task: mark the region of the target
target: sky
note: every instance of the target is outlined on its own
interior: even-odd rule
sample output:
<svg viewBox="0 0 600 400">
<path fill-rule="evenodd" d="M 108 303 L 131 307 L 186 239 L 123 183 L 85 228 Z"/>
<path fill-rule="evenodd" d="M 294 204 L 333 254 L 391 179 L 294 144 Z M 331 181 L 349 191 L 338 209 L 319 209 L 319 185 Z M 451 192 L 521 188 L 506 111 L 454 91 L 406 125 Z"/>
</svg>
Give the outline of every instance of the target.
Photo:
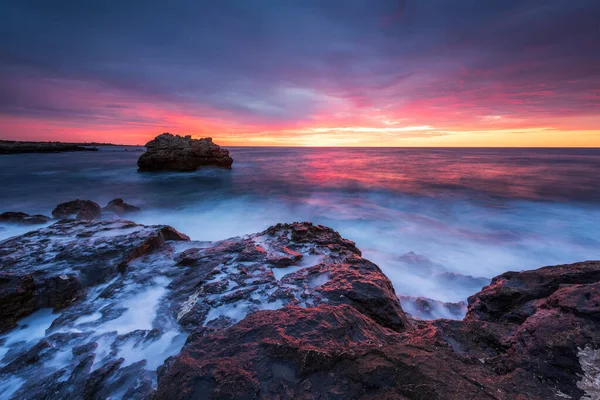
<svg viewBox="0 0 600 400">
<path fill-rule="evenodd" d="M 600 0 L 218 0 L 91 0 L 1 0 L 0 5 L 0 139 L 143 144 L 162 132 L 213 138 L 218 144 L 250 146 L 465 146 L 600 147 Z"/>
</svg>

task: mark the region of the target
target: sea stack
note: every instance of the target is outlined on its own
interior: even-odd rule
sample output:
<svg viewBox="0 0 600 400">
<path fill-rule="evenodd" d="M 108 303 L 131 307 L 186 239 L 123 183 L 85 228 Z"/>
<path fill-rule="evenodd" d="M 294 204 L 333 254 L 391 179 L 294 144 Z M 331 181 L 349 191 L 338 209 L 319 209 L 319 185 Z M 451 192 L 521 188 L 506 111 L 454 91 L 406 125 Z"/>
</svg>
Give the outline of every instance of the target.
<svg viewBox="0 0 600 400">
<path fill-rule="evenodd" d="M 186 136 L 173 135 L 169 133 L 163 133 L 146 144 L 146 152 L 139 157 L 138 162 L 138 171 L 193 171 L 203 166 L 213 166 L 227 168 L 231 168 L 233 161 L 229 155 L 229 151 L 214 143 L 211 138 L 192 139 L 190 135 Z"/>
</svg>

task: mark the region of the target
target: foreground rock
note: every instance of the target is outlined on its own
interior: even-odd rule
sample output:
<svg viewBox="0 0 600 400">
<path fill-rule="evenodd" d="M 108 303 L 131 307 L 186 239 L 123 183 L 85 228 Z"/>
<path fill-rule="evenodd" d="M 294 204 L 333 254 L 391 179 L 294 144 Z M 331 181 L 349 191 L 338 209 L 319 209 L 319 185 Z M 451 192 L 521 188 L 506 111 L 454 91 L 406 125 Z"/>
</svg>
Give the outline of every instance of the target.
<svg viewBox="0 0 600 400">
<path fill-rule="evenodd" d="M 11 141 L 0 140 L 0 154 L 10 154 L 33 153 L 52 153 L 65 152 L 88 151 L 98 151 L 98 148 L 80 146 L 82 145 L 56 142 L 33 142 Z"/>
<path fill-rule="evenodd" d="M 141 211 L 140 207 L 135 206 L 125 203 L 123 199 L 117 198 L 112 200 L 104 207 L 102 211 L 112 213 L 118 216 L 123 216 L 131 213 L 135 213 Z"/>
<path fill-rule="evenodd" d="M 97 203 L 89 200 L 80 200 L 75 200 L 59 204 L 52 212 L 53 217 L 58 219 L 73 218 L 80 220 L 92 220 L 100 217 L 102 209 Z"/>
<path fill-rule="evenodd" d="M 199 328 L 214 332 L 233 326 L 248 315 L 261 315 L 266 309 L 340 307 L 359 316 L 381 331 L 401 332 L 409 328 L 410 323 L 404 315 L 390 282 L 376 265 L 362 258 L 354 244 L 328 228 L 307 223 L 275 226 L 261 233 L 212 243 L 184 241 L 185 237 L 168 227 L 147 227 L 124 221 L 60 221 L 52 226 L 0 243 L 0 262 L 7 267 L 3 275 L 6 279 L 0 302 L 4 308 L 0 316 L 4 329 L 13 326 L 20 317 L 19 327 L 0 339 L 0 354 L 7 353 L 0 362 L 0 390 L 10 388 L 12 398 L 104 398 L 108 397 L 149 398 L 156 386 L 156 371 L 167 358 L 179 352 L 190 333 Z M 56 308 L 52 315 L 46 307 Z"/>
<path fill-rule="evenodd" d="M 227 168 L 231 168 L 233 161 L 228 151 L 213 143 L 211 138 L 193 139 L 189 136 L 184 137 L 167 133 L 163 133 L 151 141 L 146 144 L 146 152 L 139 157 L 138 162 L 139 171 L 159 171 L 163 170 L 180 171 L 193 171 L 203 166 L 214 166 Z"/>
<path fill-rule="evenodd" d="M 49 308 L 61 309 L 78 301 L 85 296 L 87 288 L 103 283 L 124 271 L 130 261 L 146 253 L 157 249 L 167 240 L 186 240 L 190 239 L 167 226 L 140 226 L 128 221 L 107 221 L 87 222 L 63 221 L 42 229 L 0 242 L 0 332 L 14 327 L 19 319 L 28 315 L 41 308 Z"/>
<path fill-rule="evenodd" d="M 0 215 L 0 223 L 4 223 L 24 225 L 36 225 L 45 224 L 51 221 L 51 218 L 40 214 L 32 215 L 21 212 L 5 212 Z"/>
<path fill-rule="evenodd" d="M 600 393 L 600 262 L 589 262 L 520 273 L 507 273 L 497 278 L 480 293 L 469 299 L 469 310 L 464 321 L 439 320 L 428 322 L 414 322 L 414 328 L 404 332 L 395 332 L 342 305 L 325 305 L 314 308 L 291 308 L 253 314 L 240 323 L 224 330 L 212 331 L 202 328 L 191 335 L 181 354 L 168 361 L 160 371 L 157 399 L 227 398 L 362 399 L 581 399 L 597 399 Z"/>
<path fill-rule="evenodd" d="M 5 398 L 270 399 L 595 399 L 600 397 L 600 262 L 589 262 L 502 275 L 469 299 L 467 314 L 463 321 L 440 319 L 426 322 L 406 316 L 389 281 L 376 265 L 363 258 L 354 244 L 329 228 L 302 223 L 276 225 L 260 233 L 211 243 L 189 241 L 170 227 L 148 227 L 125 221 L 63 221 L 46 228 L 0 243 L 2 325 L 6 327 L 20 325 L 0 338 L 0 394 Z M 426 299 L 414 299 L 422 312 L 430 312 L 437 305 Z"/>
</svg>

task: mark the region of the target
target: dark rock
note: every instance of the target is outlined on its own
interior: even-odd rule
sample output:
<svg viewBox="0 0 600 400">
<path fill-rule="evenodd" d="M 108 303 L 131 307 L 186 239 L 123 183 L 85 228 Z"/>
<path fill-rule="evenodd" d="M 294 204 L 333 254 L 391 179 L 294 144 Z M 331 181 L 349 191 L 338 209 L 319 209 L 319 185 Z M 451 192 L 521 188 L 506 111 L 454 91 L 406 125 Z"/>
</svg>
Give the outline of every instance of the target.
<svg viewBox="0 0 600 400">
<path fill-rule="evenodd" d="M 57 350 L 46 340 L 42 339 L 38 344 L 18 356 L 5 366 L 0 369 L 0 374 L 4 374 L 13 373 L 20 369 L 24 368 L 29 365 L 39 362 L 41 358 L 47 358 L 52 352 Z"/>
<path fill-rule="evenodd" d="M 122 216 L 127 214 L 141 211 L 141 208 L 125 203 L 122 198 L 117 198 L 112 200 L 104 207 L 103 211 L 113 213 L 119 216 Z"/>
<path fill-rule="evenodd" d="M 102 209 L 97 203 L 89 200 L 80 200 L 75 200 L 59 204 L 52 212 L 53 217 L 58 219 L 71 218 L 75 218 L 79 220 L 92 220 L 100 217 Z"/>
<path fill-rule="evenodd" d="M 0 140 L 0 154 L 10 154 L 33 153 L 53 153 L 66 152 L 89 151 L 98 151 L 98 149 L 93 147 L 85 147 L 81 145 L 69 143 L 51 142 L 34 142 L 14 141 Z"/>
<path fill-rule="evenodd" d="M 289 307 L 281 310 L 256 312 L 231 328 L 206 335 L 198 335 L 167 368 L 161 369 L 156 399 L 230 398 L 235 399 L 276 398 L 285 394 L 287 398 L 329 398 L 339 390 L 339 398 L 356 398 L 342 394 L 350 393 L 349 389 L 362 386 L 358 381 L 350 383 L 350 379 L 338 380 L 341 374 L 336 372 L 358 360 L 371 349 L 376 349 L 399 341 L 399 334 L 377 324 L 354 308 L 346 305 L 334 306 L 323 305 L 316 308 Z M 317 397 L 310 397 L 311 392 Z"/>
<path fill-rule="evenodd" d="M 408 324 L 390 281 L 376 265 L 362 258 L 354 243 L 343 238 L 331 228 L 305 223 L 279 224 L 259 233 L 242 238 L 234 238 L 215 243 L 208 248 L 188 249 L 175 257 L 179 266 L 191 266 L 169 285 L 175 290 L 171 307 L 178 320 L 186 326 L 198 326 L 220 316 L 208 310 L 242 306 L 247 312 L 238 313 L 242 319 L 247 313 L 261 308 L 289 305 L 301 305 L 308 306 L 321 303 L 348 304 L 358 309 L 384 326 L 400 331 L 406 329 Z M 209 301 L 202 301 L 202 297 L 210 295 Z"/>
<path fill-rule="evenodd" d="M 522 322 L 536 312 L 541 299 L 548 297 L 558 290 L 561 285 L 588 284 L 600 281 L 600 270 L 598 262 L 583 262 L 574 264 L 547 267 L 532 271 L 518 272 L 507 272 L 494 278 L 490 284 L 474 295 L 469 298 L 469 317 L 487 321 Z"/>
<path fill-rule="evenodd" d="M 193 171 L 202 166 L 214 166 L 227 168 L 231 168 L 233 161 L 228 151 L 213 143 L 211 138 L 193 139 L 189 136 L 184 137 L 167 133 L 163 133 L 151 141 L 146 144 L 146 152 L 139 157 L 138 162 L 139 171 L 158 171 L 162 170 L 183 171 Z"/>
<path fill-rule="evenodd" d="M 0 375 L 0 385 L 9 378 L 21 385 L 12 398 L 47 398 L 226 399 L 526 399 L 597 398 L 600 393 L 600 262 L 590 262 L 503 274 L 469 300 L 467 315 L 462 321 L 443 319 L 428 321 L 413 319 L 404 313 L 390 282 L 376 265 L 363 258 L 355 245 L 330 228 L 309 223 L 278 224 L 260 233 L 213 242 L 192 242 L 170 227 L 146 227 L 125 221 L 62 221 L 51 226 L 0 243 L 0 323 L 4 330 L 13 326 L 15 321 L 40 307 L 63 307 L 40 339 L 28 341 L 25 333 L 12 331 L 0 338 L 8 348 Z M 431 299 L 410 299 L 421 313 L 433 314 L 438 305 L 463 309 L 464 305 L 441 304 Z M 20 342 L 8 340 L 16 332 Z"/>
<path fill-rule="evenodd" d="M 25 225 L 33 225 L 44 224 L 50 222 L 51 218 L 46 216 L 37 214 L 35 215 L 31 215 L 21 212 L 5 212 L 0 215 L 0 223 L 5 223 Z"/>
<path fill-rule="evenodd" d="M 85 288 L 104 282 L 118 274 L 134 259 L 158 249 L 168 240 L 190 240 L 169 226 L 144 226 L 125 221 L 97 221 L 81 222 L 69 221 L 56 223 L 52 225 L 0 243 L 0 332 L 13 327 L 19 319 L 30 314 L 38 309 L 48 307 L 60 309 L 76 302 L 85 296 Z"/>
<path fill-rule="evenodd" d="M 469 309 L 465 320 L 414 321 L 412 327 L 402 332 L 386 329 L 355 307 L 327 304 L 306 308 L 287 307 L 276 311 L 261 311 L 251 314 L 242 321 L 226 329 L 208 330 L 204 329 L 192 334 L 180 355 L 170 358 L 159 371 L 159 384 L 155 399 L 229 398 L 294 399 L 332 398 L 347 399 L 546 399 L 577 398 L 596 399 L 600 394 L 600 275 L 600 262 L 588 262 L 517 273 L 506 273 L 494 279 L 490 285 L 469 299 Z"/>
</svg>

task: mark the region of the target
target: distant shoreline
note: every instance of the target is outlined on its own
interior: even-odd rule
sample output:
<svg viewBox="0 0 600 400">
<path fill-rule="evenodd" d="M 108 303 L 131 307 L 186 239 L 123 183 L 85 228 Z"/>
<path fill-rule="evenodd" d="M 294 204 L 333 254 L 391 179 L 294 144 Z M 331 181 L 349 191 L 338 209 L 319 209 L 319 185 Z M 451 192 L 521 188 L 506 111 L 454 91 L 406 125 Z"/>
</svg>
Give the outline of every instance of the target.
<svg viewBox="0 0 600 400">
<path fill-rule="evenodd" d="M 92 151 L 97 152 L 99 146 L 119 146 L 136 147 L 129 145 L 119 145 L 108 143 L 97 143 L 99 142 L 81 143 L 55 142 L 16 141 L 8 140 L 0 140 L 0 155 L 18 154 L 37 153 L 52 153 L 73 152 Z"/>
</svg>

